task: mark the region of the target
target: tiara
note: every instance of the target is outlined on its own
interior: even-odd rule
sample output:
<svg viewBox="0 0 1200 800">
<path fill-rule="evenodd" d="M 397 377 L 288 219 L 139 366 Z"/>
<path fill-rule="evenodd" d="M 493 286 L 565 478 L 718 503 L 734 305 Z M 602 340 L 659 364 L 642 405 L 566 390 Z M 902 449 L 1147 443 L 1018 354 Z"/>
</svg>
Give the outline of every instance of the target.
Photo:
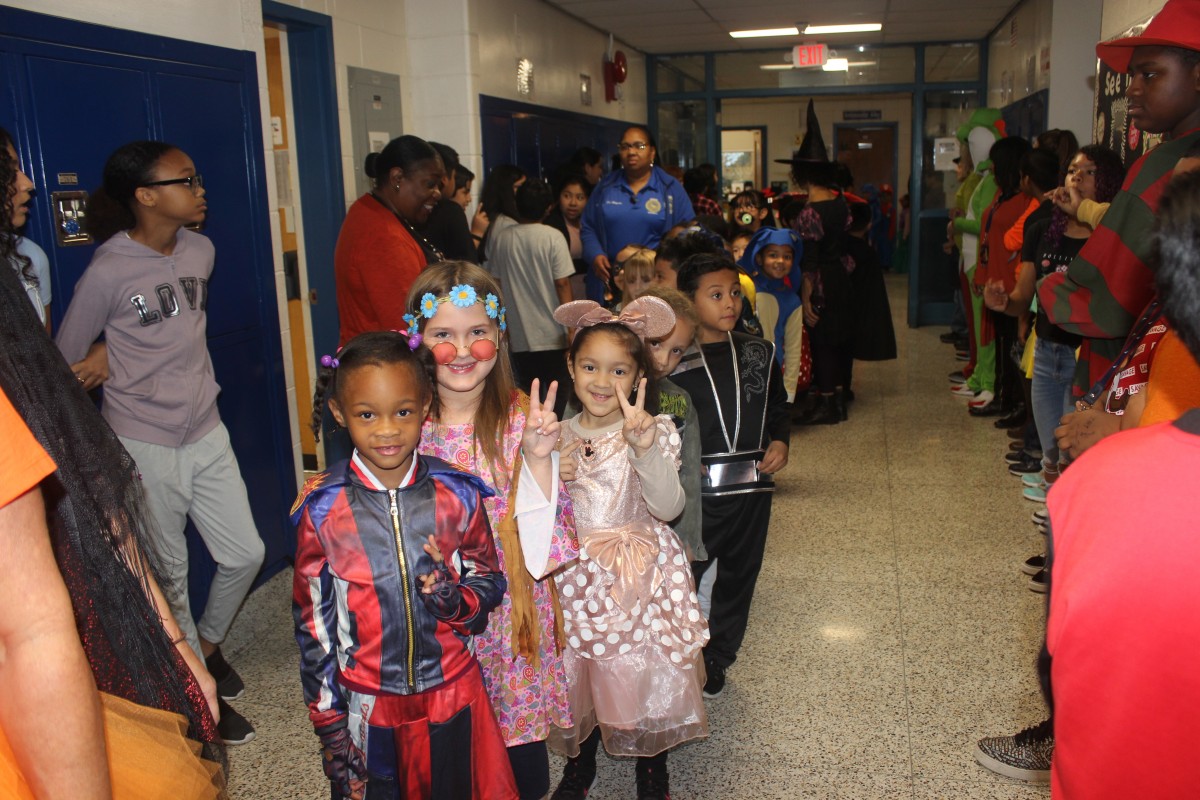
<svg viewBox="0 0 1200 800">
<path fill-rule="evenodd" d="M 420 318 L 431 319 L 436 313 L 440 304 L 448 302 L 460 308 L 466 308 L 481 302 L 488 317 L 497 321 L 500 332 L 506 330 L 506 308 L 501 306 L 499 299 L 494 293 L 489 293 L 481 300 L 475 288 L 468 284 L 459 284 L 452 287 L 447 295 L 439 297 L 431 292 L 425 293 L 421 298 L 419 306 L 419 315 L 411 313 L 405 314 L 403 318 L 411 334 L 418 334 Z"/>
</svg>

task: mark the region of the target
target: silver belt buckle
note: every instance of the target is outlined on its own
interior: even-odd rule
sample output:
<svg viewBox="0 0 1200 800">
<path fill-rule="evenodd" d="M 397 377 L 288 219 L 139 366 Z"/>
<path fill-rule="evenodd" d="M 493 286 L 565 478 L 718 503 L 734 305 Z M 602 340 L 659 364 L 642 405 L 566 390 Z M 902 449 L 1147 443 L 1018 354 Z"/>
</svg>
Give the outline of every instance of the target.
<svg viewBox="0 0 1200 800">
<path fill-rule="evenodd" d="M 741 484 L 752 484 L 758 482 L 760 478 L 755 462 L 751 461 L 738 462 L 709 465 L 708 470 L 709 481 L 712 487 L 718 488 Z"/>
</svg>

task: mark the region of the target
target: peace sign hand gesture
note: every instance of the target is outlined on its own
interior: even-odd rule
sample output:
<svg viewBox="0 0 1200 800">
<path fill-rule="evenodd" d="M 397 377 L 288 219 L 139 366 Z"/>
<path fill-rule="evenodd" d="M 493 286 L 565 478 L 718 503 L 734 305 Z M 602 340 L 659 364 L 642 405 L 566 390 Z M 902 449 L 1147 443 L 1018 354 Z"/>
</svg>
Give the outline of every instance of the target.
<svg viewBox="0 0 1200 800">
<path fill-rule="evenodd" d="M 540 380 L 534 379 L 530 388 L 529 410 L 526 415 L 525 426 L 522 436 L 522 449 L 526 460 L 543 461 L 548 460 L 555 449 L 559 438 L 561 426 L 554 409 L 558 385 L 557 381 L 551 382 L 544 401 L 540 401 Z"/>
<path fill-rule="evenodd" d="M 646 393 L 647 379 L 643 377 L 639 383 L 633 406 L 619 390 L 616 395 L 624 416 L 623 435 L 628 444 L 632 447 L 636 456 L 641 457 L 649 451 L 655 442 L 655 422 L 653 416 L 644 410 Z"/>
</svg>

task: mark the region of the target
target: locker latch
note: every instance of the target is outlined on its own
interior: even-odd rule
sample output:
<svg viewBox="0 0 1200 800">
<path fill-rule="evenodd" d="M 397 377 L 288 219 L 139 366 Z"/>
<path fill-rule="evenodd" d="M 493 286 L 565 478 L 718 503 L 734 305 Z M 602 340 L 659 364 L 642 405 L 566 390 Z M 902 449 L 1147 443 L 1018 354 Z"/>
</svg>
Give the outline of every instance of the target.
<svg viewBox="0 0 1200 800">
<path fill-rule="evenodd" d="M 84 191 L 57 191 L 51 193 L 51 203 L 57 239 L 59 246 L 72 246 L 90 244 L 94 241 L 88 230 L 86 222 L 88 193 Z"/>
</svg>

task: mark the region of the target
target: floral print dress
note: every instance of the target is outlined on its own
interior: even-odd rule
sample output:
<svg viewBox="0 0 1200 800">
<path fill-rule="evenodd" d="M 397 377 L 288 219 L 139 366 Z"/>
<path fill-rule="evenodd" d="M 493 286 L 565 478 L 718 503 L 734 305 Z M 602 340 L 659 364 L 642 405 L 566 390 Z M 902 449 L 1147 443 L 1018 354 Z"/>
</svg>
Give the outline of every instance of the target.
<svg viewBox="0 0 1200 800">
<path fill-rule="evenodd" d="M 482 668 L 485 685 L 508 748 L 547 739 L 551 725 L 561 728 L 572 726 L 568 688 L 562 656 L 556 653 L 551 592 L 555 591 L 551 575 L 534 583 L 533 598 L 541 626 L 539 639 L 540 663 L 537 667 L 512 651 L 512 601 L 507 590 L 500 606 L 492 612 L 487 630 L 475 637 L 475 652 Z M 502 472 L 498 481 L 492 465 L 481 459 L 474 442 L 474 424 L 442 425 L 427 419 L 423 427 L 419 453 L 441 458 L 481 477 L 497 494 L 484 500 L 502 568 L 507 575 L 506 559 L 497 534 L 498 526 L 507 511 L 511 476 Z M 552 570 L 578 558 L 578 550 L 570 496 L 560 481 L 557 508 L 549 555 Z M 520 447 L 525 421 L 518 394 L 514 393 L 503 438 L 503 454 L 510 465 Z"/>
</svg>

